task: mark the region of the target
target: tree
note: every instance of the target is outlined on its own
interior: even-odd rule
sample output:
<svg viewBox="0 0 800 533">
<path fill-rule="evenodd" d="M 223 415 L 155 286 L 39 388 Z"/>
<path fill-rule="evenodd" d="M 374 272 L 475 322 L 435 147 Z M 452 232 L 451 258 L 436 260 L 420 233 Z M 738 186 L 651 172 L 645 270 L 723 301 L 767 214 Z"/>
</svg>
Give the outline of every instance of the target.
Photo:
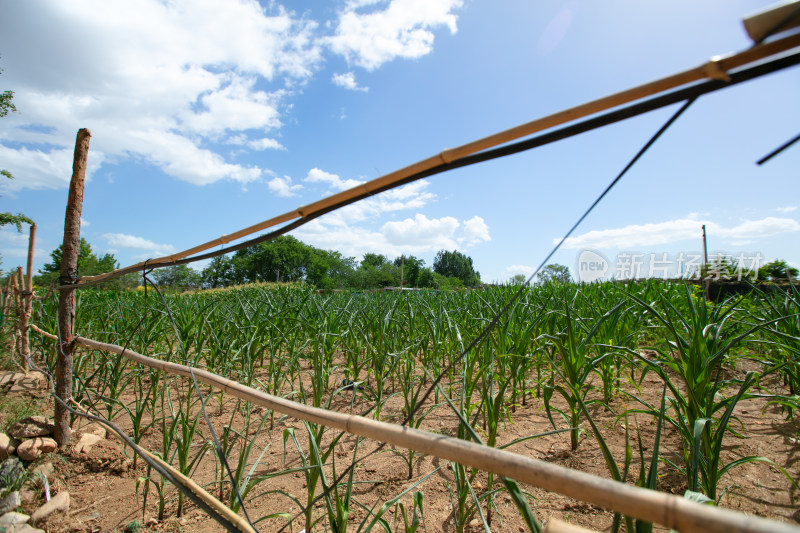
<svg viewBox="0 0 800 533">
<path fill-rule="evenodd" d="M 0 118 L 7 116 L 9 112 L 17 112 L 17 109 L 13 102 L 14 92 L 8 90 L 0 92 Z M 0 168 L 0 174 L 10 179 L 13 177 L 10 172 Z M 16 222 L 18 228 L 20 227 L 20 223 Z M 10 222 L 6 222 L 1 225 L 3 225 Z M 27 219 L 23 220 L 27 222 Z M 2 73 L 1 69 L 0 73 Z"/>
<path fill-rule="evenodd" d="M 371 253 L 366 253 L 363 258 L 361 262 L 361 266 L 364 267 L 370 266 L 373 267 L 378 268 L 387 263 L 387 258 L 383 255 Z"/>
<path fill-rule="evenodd" d="M 785 260 L 777 259 L 776 260 L 766 264 L 759 269 L 758 274 L 759 279 L 774 281 L 796 280 L 800 272 L 797 268 L 790 266 Z"/>
<path fill-rule="evenodd" d="M 480 284 L 480 274 L 474 270 L 472 259 L 461 252 L 440 250 L 436 255 L 434 259 L 433 268 L 434 272 L 443 276 L 457 278 L 462 282 L 464 286 L 474 286 Z"/>
<path fill-rule="evenodd" d="M 209 265 L 203 270 L 201 275 L 203 286 L 209 288 L 216 288 L 229 286 L 235 283 L 235 274 L 233 261 L 229 258 L 225 256 L 219 256 L 212 259 Z"/>
<path fill-rule="evenodd" d="M 307 282 L 320 289 L 340 289 L 352 286 L 354 274 L 356 270 L 356 260 L 352 257 L 346 257 L 336 251 L 328 251 L 310 247 L 306 276 Z"/>
<path fill-rule="evenodd" d="M 187 265 L 176 265 L 156 270 L 153 275 L 155 282 L 160 286 L 166 287 L 173 290 L 183 290 L 199 288 L 203 282 L 203 278 L 200 272 Z"/>
<path fill-rule="evenodd" d="M 91 276 L 113 271 L 118 267 L 118 263 L 113 254 L 106 254 L 101 257 L 97 256 L 90 245 L 85 238 L 81 238 L 80 243 L 78 257 L 78 276 Z M 36 283 L 40 285 L 50 285 L 57 281 L 60 274 L 61 261 L 63 250 L 63 245 L 59 245 L 50 255 L 53 262 L 44 265 L 36 279 Z"/>
<path fill-rule="evenodd" d="M 420 288 L 437 288 L 435 277 L 436 275 L 430 268 L 424 267 L 419 270 L 416 282 L 416 286 Z"/>
<path fill-rule="evenodd" d="M 547 283 L 551 282 L 558 283 L 568 283 L 572 281 L 572 277 L 567 266 L 559 264 L 547 264 L 537 275 L 538 281 L 541 283 Z"/>
<path fill-rule="evenodd" d="M 305 280 L 310 256 L 310 247 L 290 236 L 280 236 L 275 239 L 236 252 L 233 258 L 234 281 L 238 283 L 259 282 L 257 281 L 272 282 L 280 281 L 292 282 Z"/>
<path fill-rule="evenodd" d="M 404 286 L 415 287 L 419 287 L 419 274 L 424 265 L 424 260 L 411 256 L 400 256 L 395 259 L 393 263 L 396 267 L 401 267 L 403 271 L 402 274 L 402 279 L 404 283 Z"/>
<path fill-rule="evenodd" d="M 516 274 L 509 279 L 509 284 L 513 286 L 518 286 L 526 284 L 527 278 L 524 274 Z"/>
<path fill-rule="evenodd" d="M 22 223 L 33 224 L 33 221 L 21 213 L 14 215 L 8 212 L 4 213 L 0 213 L 0 228 L 10 224 L 14 224 L 19 232 L 22 232 Z M 13 112 L 17 111 L 16 107 L 13 102 L 13 91 L 6 91 L 0 92 L 0 118 L 7 116 L 9 111 Z M 9 179 L 13 179 L 12 173 L 4 169 L 0 169 L 0 175 L 4 176 Z"/>
</svg>

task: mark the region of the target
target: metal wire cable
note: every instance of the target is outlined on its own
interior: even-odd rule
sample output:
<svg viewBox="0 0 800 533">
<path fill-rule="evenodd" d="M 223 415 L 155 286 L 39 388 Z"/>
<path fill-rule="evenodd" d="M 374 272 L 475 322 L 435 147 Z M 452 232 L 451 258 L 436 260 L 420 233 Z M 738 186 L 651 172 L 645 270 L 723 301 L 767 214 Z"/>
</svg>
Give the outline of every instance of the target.
<svg viewBox="0 0 800 533">
<path fill-rule="evenodd" d="M 179 333 L 173 316 L 170 308 L 163 295 L 156 285 L 148 278 L 143 275 L 145 282 L 151 284 L 153 288 L 160 298 L 172 326 L 186 365 L 189 369 L 195 391 L 200 401 L 202 413 L 206 424 L 209 429 L 217 454 L 227 473 L 231 483 L 234 492 L 241 507 L 247 521 L 254 530 L 258 531 L 248 514 L 245 504 L 226 457 L 209 417 L 206 408 L 204 396 L 201 391 L 192 366 L 189 361 L 188 356 Z"/>
<path fill-rule="evenodd" d="M 500 320 L 522 295 L 526 291 L 526 287 L 594 209 L 619 182 L 622 178 L 644 154 L 661 136 L 688 108 L 698 97 L 693 97 L 685 102 L 661 127 L 644 145 L 622 170 L 607 186 L 556 244 L 541 262 L 534 272 L 529 276 L 525 284 L 520 285 L 511 298 L 475 338 L 436 377 L 416 405 L 407 415 L 400 425 L 406 426 L 411 419 L 425 403 L 446 374 L 487 336 Z M 332 489 L 338 485 L 356 464 L 361 463 L 366 459 L 383 449 L 387 443 L 382 443 L 377 447 L 356 460 L 331 484 L 329 488 L 313 501 L 316 502 L 329 494 Z M 289 523 L 300 515 L 299 514 L 291 519 Z M 452 409 L 456 409 L 453 405 L 448 403 Z"/>
<path fill-rule="evenodd" d="M 236 533 L 240 530 L 232 523 L 210 506 L 168 471 L 155 461 L 123 431 L 112 422 L 98 415 L 79 411 L 71 407 L 66 400 L 58 396 L 55 389 L 55 378 L 48 369 L 39 367 L 33 360 L 30 354 L 25 354 L 29 367 L 45 376 L 50 387 L 50 393 L 54 400 L 68 412 L 74 415 L 98 422 L 110 428 L 138 455 L 156 472 L 182 492 L 213 519 L 228 531 Z M 63 344 L 60 328 L 58 329 L 56 342 L 60 349 Z"/>
<path fill-rule="evenodd" d="M 348 200 L 311 214 L 272 232 L 227 248 L 169 263 L 153 263 L 148 266 L 155 267 L 185 264 L 222 255 L 273 239 L 327 213 L 388 189 L 446 171 L 526 150 L 627 118 L 683 100 L 689 101 L 660 129 L 591 205 L 545 258 L 529 278 L 529 283 L 596 206 L 650 147 L 687 108 L 700 95 L 783 68 L 797 64 L 800 54 L 790 56 L 732 74 L 730 82 L 709 81 L 637 104 L 531 139 L 466 157 L 417 174 L 386 188 Z M 438 376 L 419 403 L 417 409 L 427 400 L 434 388 L 455 363 L 480 343 L 525 290 L 524 284 L 485 328 L 451 364 Z M 78 288 L 104 282 L 127 273 L 124 269 L 115 276 L 94 282 L 62 286 L 62 288 Z M 198 383 L 192 374 L 194 384 L 201 399 L 204 414 L 217 446 L 219 445 L 207 415 Z M 330 492 L 353 467 L 351 465 L 316 501 Z M 357 461 L 361 461 L 383 448 L 385 443 Z M 188 357 L 181 342 L 181 348 L 188 363 Z M 403 421 L 403 425 L 407 424 L 413 412 Z M 233 483 L 242 504 L 238 489 Z M 156 290 L 163 300 L 163 294 Z M 232 481 L 232 473 L 227 468 Z M 173 320 L 173 328 L 177 328 Z"/>
<path fill-rule="evenodd" d="M 760 77 L 796 65 L 800 62 L 800 52 L 795 52 L 757 65 L 729 73 L 729 80 L 712 80 L 699 83 L 603 114 L 538 136 L 467 156 L 413 175 L 386 186 L 337 203 L 315 212 L 310 213 L 282 227 L 249 240 L 209 252 L 169 262 L 151 262 L 148 266 L 155 268 L 187 264 L 220 256 L 271 240 L 290 232 L 323 215 L 371 196 L 428 177 L 451 170 L 525 151 L 548 144 L 658 109 Z M 78 289 L 103 283 L 132 272 L 138 272 L 141 268 L 127 267 L 111 273 L 102 279 L 62 285 L 57 288 L 73 288 Z"/>
</svg>

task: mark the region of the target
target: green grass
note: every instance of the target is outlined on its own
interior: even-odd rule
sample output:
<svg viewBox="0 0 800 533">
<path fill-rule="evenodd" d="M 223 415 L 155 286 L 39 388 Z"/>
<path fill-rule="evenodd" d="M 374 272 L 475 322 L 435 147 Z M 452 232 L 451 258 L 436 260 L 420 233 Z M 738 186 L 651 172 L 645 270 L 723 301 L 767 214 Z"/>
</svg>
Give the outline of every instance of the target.
<svg viewBox="0 0 800 533">
<path fill-rule="evenodd" d="M 36 399 L 24 397 L 4 395 L 0 397 L 0 431 L 7 433 L 10 427 L 18 421 L 31 416 L 43 414 L 42 407 Z"/>
</svg>

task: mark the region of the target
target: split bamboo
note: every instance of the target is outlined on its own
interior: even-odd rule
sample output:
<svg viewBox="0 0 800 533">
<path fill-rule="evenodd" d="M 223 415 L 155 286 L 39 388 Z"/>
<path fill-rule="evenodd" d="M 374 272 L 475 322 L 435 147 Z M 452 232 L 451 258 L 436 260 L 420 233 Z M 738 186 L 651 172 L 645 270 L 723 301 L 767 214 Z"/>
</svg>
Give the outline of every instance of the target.
<svg viewBox="0 0 800 533">
<path fill-rule="evenodd" d="M 22 306 L 19 323 L 20 337 L 20 355 L 22 362 L 22 368 L 26 375 L 29 371 L 30 344 L 29 325 L 33 295 L 33 286 L 32 282 L 33 268 L 33 257 L 35 244 L 36 224 L 31 224 L 30 228 L 28 254 L 27 259 L 27 267 L 24 290 L 21 295 L 21 302 Z"/>
<path fill-rule="evenodd" d="M 683 532 L 753 533 L 758 532 L 787 533 L 800 531 L 790 525 L 714 507 L 705 506 L 673 495 L 632 486 L 513 453 L 450 437 L 352 415 L 312 407 L 268 394 L 204 370 L 150 358 L 119 346 L 75 336 L 74 343 L 87 347 L 121 355 L 132 361 L 173 374 L 189 377 L 193 373 L 197 380 L 217 388 L 234 396 L 295 418 L 345 431 L 349 433 L 449 460 L 484 471 L 491 472 L 551 491 L 591 503 L 595 505 Z"/>
<path fill-rule="evenodd" d="M 232 524 L 240 531 L 244 533 L 256 533 L 249 523 L 201 487 L 195 483 L 192 479 L 185 476 L 177 470 L 157 456 L 140 447 L 141 451 L 167 471 L 206 504 L 213 509 Z"/>
<path fill-rule="evenodd" d="M 58 337 L 43 330 L 33 324 L 29 324 L 29 328 L 34 331 L 47 338 L 53 340 L 58 340 Z"/>
<path fill-rule="evenodd" d="M 580 526 L 568 523 L 555 519 L 550 519 L 543 531 L 543 533 L 597 533 L 596 531 L 584 528 Z"/>
<path fill-rule="evenodd" d="M 591 115 L 670 90 L 706 79 L 727 79 L 727 72 L 776 55 L 800 46 L 800 34 L 794 34 L 772 42 L 757 45 L 738 53 L 727 56 L 717 56 L 694 68 L 648 83 L 555 113 L 451 149 L 446 149 L 438 154 L 350 189 L 327 197 L 231 234 L 226 235 L 184 251 L 138 263 L 109 273 L 83 278 L 82 282 L 98 281 L 117 277 L 120 272 L 131 272 L 145 268 L 148 263 L 171 263 L 285 222 L 318 214 L 328 208 L 346 200 L 398 185 L 406 178 L 481 151 Z"/>
</svg>

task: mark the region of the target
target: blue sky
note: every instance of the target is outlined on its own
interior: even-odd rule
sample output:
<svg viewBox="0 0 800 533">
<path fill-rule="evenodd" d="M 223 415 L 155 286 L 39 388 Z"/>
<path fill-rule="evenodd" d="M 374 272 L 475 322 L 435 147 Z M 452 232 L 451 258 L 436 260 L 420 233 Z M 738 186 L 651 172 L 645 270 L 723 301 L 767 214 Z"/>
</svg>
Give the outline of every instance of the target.
<svg viewBox="0 0 800 533">
<path fill-rule="evenodd" d="M 98 253 L 112 252 L 123 266 L 205 242 L 491 133 L 703 63 L 712 56 L 742 50 L 751 45 L 739 21 L 770 2 L 737 0 L 652 2 L 419 0 L 359 0 L 328 2 L 189 1 L 30 0 L 4 3 L 0 23 L 0 90 L 14 90 L 18 113 L 0 119 L 0 165 L 16 178 L 1 184 L 0 211 L 24 212 L 38 223 L 36 269 L 60 243 L 75 134 L 82 126 L 92 130 L 82 232 Z M 754 162 L 797 134 L 800 112 L 800 69 L 794 68 L 700 98 L 618 185 L 553 259 L 575 270 L 581 250 L 592 249 L 608 260 L 612 275 L 619 257 L 639 256 L 645 276 L 651 255 L 674 264 L 680 255 L 701 252 L 701 225 L 707 224 L 710 252 L 787 261 L 800 267 L 799 147 L 795 146 L 760 168 Z M 471 256 L 484 281 L 504 281 L 516 273 L 528 273 L 673 111 L 661 110 L 529 152 L 438 175 L 332 213 L 292 233 L 304 242 L 359 258 L 366 252 L 418 255 L 430 265 L 437 249 L 458 249 Z M 4 270 L 23 263 L 27 237 L 7 228 L 0 233 Z"/>
</svg>

